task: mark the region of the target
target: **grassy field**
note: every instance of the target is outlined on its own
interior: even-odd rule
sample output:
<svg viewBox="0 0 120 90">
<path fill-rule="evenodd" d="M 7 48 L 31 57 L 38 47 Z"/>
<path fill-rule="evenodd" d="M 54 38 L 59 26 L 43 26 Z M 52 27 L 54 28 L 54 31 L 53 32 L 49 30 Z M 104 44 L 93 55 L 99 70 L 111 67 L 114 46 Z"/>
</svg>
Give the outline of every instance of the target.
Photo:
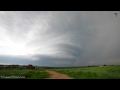
<svg viewBox="0 0 120 90">
<path fill-rule="evenodd" d="M 48 78 L 50 75 L 47 73 L 46 73 L 44 69 L 39 69 L 39 68 L 34 70 L 28 69 L 21 69 L 15 68 L 17 69 L 13 69 L 7 68 L 9 69 L 0 69 L 0 79 L 41 79 Z"/>
<path fill-rule="evenodd" d="M 100 67 L 96 66 L 97 67 L 92 67 L 76 68 L 65 68 L 49 69 L 60 73 L 66 74 L 71 77 L 75 79 L 120 79 L 120 65 L 115 65 L 117 66 L 104 66 Z M 47 69 L 42 68 L 38 68 L 33 70 L 29 69 L 25 69 L 24 67 L 24 69 L 18 68 L 15 69 L 14 67 L 14 69 L 10 68 L 0 68 L 0 79 L 41 79 L 48 78 L 51 76 L 46 72 L 44 71 Z"/>
<path fill-rule="evenodd" d="M 120 65 L 115 65 L 117 66 L 109 66 L 97 67 L 93 67 L 79 68 L 74 68 L 60 69 L 52 69 L 50 70 L 56 71 L 61 73 L 66 74 L 71 77 L 75 79 L 120 79 Z"/>
</svg>

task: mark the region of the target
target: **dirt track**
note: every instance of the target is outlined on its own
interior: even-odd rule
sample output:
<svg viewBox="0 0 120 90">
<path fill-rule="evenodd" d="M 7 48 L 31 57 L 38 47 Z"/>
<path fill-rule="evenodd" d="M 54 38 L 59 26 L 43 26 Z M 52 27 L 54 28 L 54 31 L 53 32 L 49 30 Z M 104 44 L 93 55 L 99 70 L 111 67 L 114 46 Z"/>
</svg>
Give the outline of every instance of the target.
<svg viewBox="0 0 120 90">
<path fill-rule="evenodd" d="M 51 74 L 50 78 L 45 78 L 48 79 L 72 79 L 72 78 L 64 74 L 59 73 L 54 71 L 48 70 L 45 71 L 50 74 Z"/>
</svg>

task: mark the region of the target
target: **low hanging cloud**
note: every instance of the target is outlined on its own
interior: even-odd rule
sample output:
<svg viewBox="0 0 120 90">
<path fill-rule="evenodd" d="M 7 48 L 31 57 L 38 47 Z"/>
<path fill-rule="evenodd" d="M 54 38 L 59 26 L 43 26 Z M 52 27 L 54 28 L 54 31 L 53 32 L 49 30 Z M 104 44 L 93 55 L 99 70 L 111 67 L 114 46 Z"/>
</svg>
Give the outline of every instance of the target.
<svg viewBox="0 0 120 90">
<path fill-rule="evenodd" d="M 117 18 L 114 14 L 114 11 L 8 11 L 0 11 L 0 63 L 6 63 L 31 64 L 47 66 L 78 66 L 91 65 L 112 64 L 119 64 L 120 62 L 120 25 L 119 26 L 120 20 L 120 16 L 118 11 L 117 14 L 118 12 Z"/>
</svg>

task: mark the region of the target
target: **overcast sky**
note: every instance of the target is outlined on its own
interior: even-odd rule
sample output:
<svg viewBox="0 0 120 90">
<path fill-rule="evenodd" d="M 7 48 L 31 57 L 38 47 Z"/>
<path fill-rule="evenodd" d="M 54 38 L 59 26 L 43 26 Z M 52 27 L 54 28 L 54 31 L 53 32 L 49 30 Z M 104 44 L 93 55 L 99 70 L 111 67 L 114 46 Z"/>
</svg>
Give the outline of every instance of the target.
<svg viewBox="0 0 120 90">
<path fill-rule="evenodd" d="M 119 11 L 0 11 L 0 64 L 30 64 L 42 66 L 75 66 L 94 65 L 113 64 L 120 64 L 120 13 Z M 115 12 L 117 12 L 118 13 L 117 18 L 115 14 Z"/>
</svg>

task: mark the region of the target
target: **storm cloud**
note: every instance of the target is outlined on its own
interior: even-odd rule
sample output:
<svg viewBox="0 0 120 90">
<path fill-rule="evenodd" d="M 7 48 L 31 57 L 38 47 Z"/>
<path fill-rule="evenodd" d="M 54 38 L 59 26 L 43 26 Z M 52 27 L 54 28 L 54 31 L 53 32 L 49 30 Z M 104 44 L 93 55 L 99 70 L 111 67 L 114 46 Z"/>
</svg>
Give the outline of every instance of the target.
<svg viewBox="0 0 120 90">
<path fill-rule="evenodd" d="M 120 18 L 119 11 L 0 11 L 0 63 L 21 64 L 31 64 L 43 66 L 76 66 L 93 65 L 114 64 L 120 64 Z M 117 17 L 113 14 L 116 12 L 118 13 Z"/>
</svg>

